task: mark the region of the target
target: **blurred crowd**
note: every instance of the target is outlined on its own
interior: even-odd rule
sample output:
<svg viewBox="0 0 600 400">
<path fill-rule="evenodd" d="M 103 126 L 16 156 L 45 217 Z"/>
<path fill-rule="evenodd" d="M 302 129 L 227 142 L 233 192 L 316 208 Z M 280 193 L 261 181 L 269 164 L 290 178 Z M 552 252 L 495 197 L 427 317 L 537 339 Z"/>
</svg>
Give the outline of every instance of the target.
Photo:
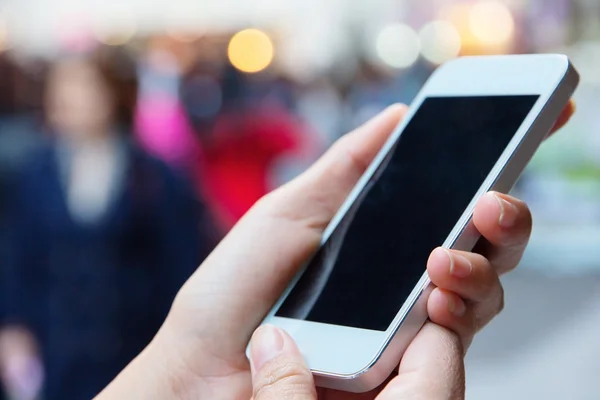
<svg viewBox="0 0 600 400">
<path fill-rule="evenodd" d="M 152 339 L 165 317 L 177 291 L 212 248 L 257 199 L 304 170 L 343 132 L 362 122 L 392 102 L 409 101 L 434 67 L 423 61 L 398 76 L 358 58 L 353 75 L 341 77 L 324 73 L 301 82 L 293 79 L 274 66 L 257 73 L 247 73 L 232 64 L 223 40 L 214 39 L 184 43 L 157 37 L 132 46 L 98 46 L 79 51 L 69 51 L 52 60 L 35 59 L 10 52 L 0 54 L 0 221 L 0 373 L 9 399 L 90 399 L 104 386 Z"/>
</svg>

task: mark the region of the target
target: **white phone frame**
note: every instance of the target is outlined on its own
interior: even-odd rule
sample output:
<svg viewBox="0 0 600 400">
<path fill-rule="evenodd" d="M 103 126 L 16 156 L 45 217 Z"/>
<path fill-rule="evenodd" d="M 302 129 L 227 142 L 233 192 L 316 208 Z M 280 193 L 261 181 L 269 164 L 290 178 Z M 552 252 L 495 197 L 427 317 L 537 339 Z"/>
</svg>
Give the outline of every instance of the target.
<svg viewBox="0 0 600 400">
<path fill-rule="evenodd" d="M 448 96 L 525 95 L 535 94 L 540 96 L 445 241 L 443 247 L 470 251 L 480 236 L 470 223 L 475 204 L 482 195 L 491 190 L 506 192 L 510 190 L 542 141 L 547 135 L 578 84 L 579 76 L 565 55 L 553 54 L 542 55 L 478 56 L 460 58 L 445 64 L 437 69 L 418 94 L 404 117 L 351 192 L 324 232 L 321 244 L 324 244 L 395 143 L 425 98 Z M 404 351 L 427 319 L 426 302 L 432 287 L 426 271 L 386 331 L 376 331 L 277 317 L 276 312 L 301 276 L 301 270 L 263 322 L 281 327 L 295 339 L 314 375 L 319 386 L 354 392 L 365 392 L 378 386 L 387 378 L 398 364 Z"/>
</svg>

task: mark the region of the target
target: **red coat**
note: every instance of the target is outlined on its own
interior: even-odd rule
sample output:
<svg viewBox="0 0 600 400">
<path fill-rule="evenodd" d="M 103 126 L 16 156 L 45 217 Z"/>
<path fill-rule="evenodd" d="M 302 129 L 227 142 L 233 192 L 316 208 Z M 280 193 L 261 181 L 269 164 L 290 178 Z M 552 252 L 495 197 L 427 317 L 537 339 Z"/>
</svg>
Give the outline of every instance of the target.
<svg viewBox="0 0 600 400">
<path fill-rule="evenodd" d="M 219 117 L 209 137 L 201 148 L 198 166 L 199 189 L 215 214 L 217 221 L 223 229 L 228 230 L 248 211 L 257 200 L 273 189 L 269 180 L 274 162 L 282 156 L 297 155 L 306 151 L 309 135 L 302 127 L 300 122 L 284 110 L 268 109 L 247 111 L 243 114 L 232 114 Z"/>
</svg>

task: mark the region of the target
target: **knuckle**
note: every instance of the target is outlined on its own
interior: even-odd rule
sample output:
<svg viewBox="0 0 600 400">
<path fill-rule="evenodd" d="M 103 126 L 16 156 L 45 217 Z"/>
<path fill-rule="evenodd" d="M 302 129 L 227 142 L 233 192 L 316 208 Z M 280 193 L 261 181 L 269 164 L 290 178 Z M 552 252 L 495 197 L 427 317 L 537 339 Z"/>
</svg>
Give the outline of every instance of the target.
<svg viewBox="0 0 600 400">
<path fill-rule="evenodd" d="M 300 214 L 301 208 L 297 207 L 290 207 L 284 187 L 281 187 L 261 197 L 253 206 L 250 213 L 263 221 L 280 220 L 297 222 L 303 220 L 303 215 Z"/>
<path fill-rule="evenodd" d="M 351 165 L 352 170 L 354 171 L 356 176 L 361 176 L 368 167 L 370 163 L 369 161 L 365 160 L 365 158 L 360 156 L 353 146 L 346 145 L 344 151 L 347 158 Z"/>
<path fill-rule="evenodd" d="M 488 301 L 476 306 L 475 310 L 476 316 L 476 332 L 481 330 L 492 320 L 503 311 L 505 304 L 504 289 L 500 284 L 497 289 L 493 292 L 495 293 L 489 297 Z"/>
<path fill-rule="evenodd" d="M 480 255 L 476 255 L 474 262 L 472 263 L 476 272 L 473 276 L 473 278 L 476 282 L 476 289 L 475 300 L 483 301 L 487 299 L 495 293 L 496 288 L 500 283 L 497 272 L 492 264 L 484 257 Z"/>
<path fill-rule="evenodd" d="M 368 167 L 371 160 L 367 160 L 362 154 L 359 147 L 353 145 L 354 137 L 354 131 L 352 133 L 345 135 L 334 143 L 331 148 L 331 152 L 339 156 L 335 158 L 341 163 L 336 166 L 335 164 L 332 171 L 333 175 L 340 175 L 341 178 L 349 176 L 353 179 L 356 179 L 361 176 Z"/>
<path fill-rule="evenodd" d="M 252 212 L 256 213 L 265 214 L 271 213 L 277 208 L 278 204 L 277 197 L 278 199 L 280 189 L 277 189 L 264 195 L 258 200 L 256 202 L 252 207 Z"/>
<path fill-rule="evenodd" d="M 498 290 L 498 286 L 500 286 L 500 282 L 497 275 L 490 265 L 490 268 L 487 273 L 484 279 L 482 279 L 481 287 L 481 291 L 480 295 L 483 300 L 495 297 Z"/>
<path fill-rule="evenodd" d="M 499 314 L 504 308 L 504 289 L 502 285 L 497 279 L 493 286 L 490 287 L 490 291 L 488 293 L 488 301 L 492 306 L 488 308 L 491 310 L 492 318 Z"/>
<path fill-rule="evenodd" d="M 293 360 L 275 360 L 265 365 L 260 373 L 255 386 L 255 392 L 254 396 L 255 400 L 288 399 L 300 400 L 316 398 L 312 375 L 308 369 L 301 363 Z"/>
<path fill-rule="evenodd" d="M 311 230 L 322 231 L 329 222 L 337 210 L 337 204 L 331 201 L 332 197 L 327 191 L 303 190 L 298 182 L 290 182 L 265 195 L 254 204 L 251 211 L 251 214 L 264 221 L 273 221 L 294 223 L 297 227 L 305 227 Z"/>
</svg>

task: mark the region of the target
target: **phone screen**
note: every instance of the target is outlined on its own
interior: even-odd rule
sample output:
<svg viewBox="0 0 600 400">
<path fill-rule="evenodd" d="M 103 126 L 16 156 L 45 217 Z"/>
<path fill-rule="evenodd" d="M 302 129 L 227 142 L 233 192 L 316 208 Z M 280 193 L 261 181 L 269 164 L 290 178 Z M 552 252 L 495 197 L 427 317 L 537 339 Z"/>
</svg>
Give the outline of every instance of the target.
<svg viewBox="0 0 600 400">
<path fill-rule="evenodd" d="M 324 244 L 309 263 L 305 271 L 277 312 L 276 316 L 385 332 L 425 271 L 428 258 L 432 250 L 444 242 L 528 114 L 539 95 L 512 95 L 507 96 L 432 97 L 426 98 L 377 170 Z"/>
</svg>

